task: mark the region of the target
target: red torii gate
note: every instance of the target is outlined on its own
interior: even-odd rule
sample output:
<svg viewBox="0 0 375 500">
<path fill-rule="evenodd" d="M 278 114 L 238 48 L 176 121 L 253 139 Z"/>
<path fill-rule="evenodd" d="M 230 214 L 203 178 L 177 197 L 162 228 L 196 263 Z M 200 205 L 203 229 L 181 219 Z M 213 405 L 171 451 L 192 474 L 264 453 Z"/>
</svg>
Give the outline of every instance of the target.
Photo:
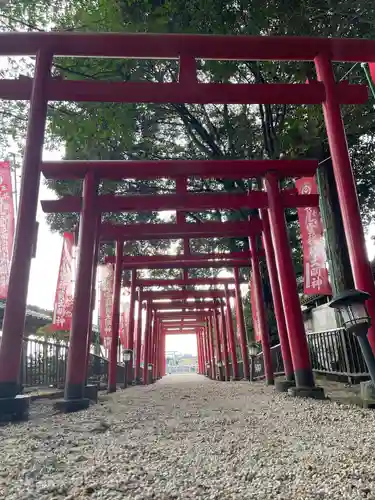
<svg viewBox="0 0 375 500">
<path fill-rule="evenodd" d="M 187 302 L 181 303 L 179 307 L 184 308 L 189 304 L 191 308 L 198 304 L 206 311 L 209 307 L 211 313 L 216 314 L 218 309 L 220 309 L 221 317 L 222 321 L 221 326 L 221 337 L 223 340 L 224 356 L 226 361 L 225 363 L 226 379 L 230 380 L 230 375 L 228 359 L 228 347 L 226 343 L 227 337 L 229 341 L 229 348 L 232 367 L 232 375 L 234 379 L 238 379 L 238 370 L 235 338 L 230 306 L 229 298 L 232 294 L 227 288 L 223 291 L 206 291 L 205 296 L 210 296 L 214 300 L 213 304 L 207 301 L 195 303 Z M 211 374 L 215 373 L 213 366 L 214 362 L 214 358 L 212 350 L 210 346 L 213 342 L 211 334 L 208 330 L 208 323 L 206 323 L 200 331 L 200 336 L 197 337 L 198 344 L 199 360 L 204 361 L 203 365 L 200 361 L 200 373 L 203 373 L 202 368 L 209 364 Z M 179 327 L 186 331 L 189 328 L 194 328 L 196 324 L 189 322 L 184 322 L 181 318 L 180 322 L 168 323 L 164 319 L 164 332 L 166 332 L 171 325 Z M 224 319 L 223 303 L 216 304 L 216 300 L 221 297 L 226 299 L 226 314 Z M 184 291 L 184 296 L 189 296 L 194 293 L 198 296 L 203 293 L 199 291 L 192 291 L 189 295 L 188 291 Z M 172 300 L 175 296 L 173 291 L 164 292 L 163 296 L 169 293 Z M 216 342 L 218 351 L 220 351 L 220 345 L 218 333 Z M 156 304 L 161 308 L 165 305 L 161 302 L 157 303 L 153 301 L 154 307 Z M 245 355 L 242 359 L 247 359 L 246 342 L 245 343 Z M 241 350 L 243 350 L 242 340 L 241 336 Z M 171 308 L 179 305 L 174 303 Z M 185 311 L 181 311 L 180 316 L 184 314 Z M 247 371 L 244 377 L 248 377 Z M 198 321 L 198 316 L 195 320 Z"/>
<path fill-rule="evenodd" d="M 178 325 L 182 325 L 182 317 L 190 312 L 197 318 L 202 319 L 202 312 L 207 317 L 210 311 L 214 310 L 221 306 L 214 301 L 221 298 L 225 298 L 227 302 L 227 319 L 229 312 L 229 296 L 235 295 L 236 291 L 229 291 L 225 290 L 173 290 L 142 292 L 142 299 L 148 300 L 148 307 L 159 313 L 154 315 L 155 328 L 157 329 L 163 325 L 163 313 L 168 318 L 180 318 Z M 150 331 L 151 326 L 147 324 L 148 329 L 145 334 L 145 344 L 150 340 L 151 346 L 147 345 L 147 349 L 145 349 L 144 368 L 147 365 L 149 352 L 156 352 L 158 347 L 155 343 L 155 338 L 159 339 L 167 332 L 166 328 L 162 329 L 161 333 L 157 330 L 156 334 Z M 205 361 L 210 363 L 210 373 L 216 373 L 212 367 L 213 363 L 213 355 L 210 355 L 208 348 L 203 351 L 201 348 L 201 342 L 212 342 L 207 338 L 208 332 L 208 326 L 202 329 L 198 342 L 198 348 Z M 231 326 L 229 329 L 231 333 L 231 356 L 233 368 L 233 374 L 234 378 L 238 378 L 236 354 L 232 318 L 230 318 Z M 241 336 L 241 350 L 246 352 L 244 358 L 247 358 L 245 332 Z M 157 377 L 158 369 L 158 364 L 155 359 L 155 366 L 154 377 Z M 147 372 L 144 370 L 144 383 L 148 382 Z M 139 359 L 137 359 L 136 368 L 136 373 L 139 373 Z M 192 328 L 192 323 L 185 323 L 185 328 Z M 195 298 L 195 301 L 186 301 L 190 298 Z M 175 311 L 166 315 L 168 310 Z M 181 309 L 181 312 L 176 312 L 176 309 Z M 229 381 L 229 372 L 227 372 L 227 378 Z M 216 349 L 220 349 L 219 342 Z M 229 370 L 228 362 L 226 370 Z M 164 301 L 169 298 L 169 302 Z M 160 320 L 159 324 L 156 320 Z"/>
<path fill-rule="evenodd" d="M 362 62 L 375 62 L 375 42 L 367 40 L 231 36 L 75 33 L 4 33 L 0 34 L 0 56 L 36 55 L 35 79 L 0 80 L 0 98 L 30 100 L 31 105 L 24 160 L 19 210 L 0 354 L 0 412 L 18 410 L 27 406 L 27 398 L 16 397 L 19 390 L 18 380 L 27 290 L 37 205 L 43 142 L 48 100 L 65 100 L 119 102 L 250 104 L 255 103 L 322 104 L 352 270 L 356 287 L 371 294 L 368 306 L 373 326 L 375 322 L 374 284 L 367 256 L 355 187 L 340 110 L 340 104 L 359 104 L 367 101 L 367 88 L 335 81 L 331 61 Z M 270 253 L 275 252 L 276 263 L 273 267 L 282 287 L 281 297 L 285 312 L 284 322 L 287 328 L 284 345 L 290 345 L 297 388 L 308 387 L 312 390 L 314 384 L 309 364 L 298 299 L 293 281 L 293 270 L 283 212 L 284 202 L 277 183 L 279 175 L 307 175 L 296 170 L 288 173 L 280 162 L 256 165 L 251 175 L 265 177 L 268 207 L 260 207 L 263 224 L 263 238 L 269 270 Z M 74 309 L 82 314 L 74 314 L 72 327 L 66 395 L 66 408 L 75 409 L 84 406 L 84 379 L 73 370 L 74 364 L 82 364 L 87 350 L 80 337 L 87 336 L 88 319 L 82 311 L 89 310 L 97 228 L 97 200 L 95 193 L 98 179 L 113 175 L 124 177 L 127 165 L 97 165 L 92 169 L 88 162 L 69 174 L 62 163 L 57 178 L 85 177 L 83 196 L 80 235 L 80 251 L 87 259 L 80 259 Z M 51 78 L 50 72 L 53 56 L 76 56 L 179 59 L 180 64 L 179 82 L 174 83 L 70 81 Z M 195 59 L 314 61 L 319 81 L 311 81 L 307 84 L 222 84 L 197 82 Z M 136 238 L 141 228 L 108 228 L 104 224 L 98 237 L 111 240 Z M 220 168 L 227 169 L 227 178 L 233 178 L 234 168 L 212 162 L 211 176 L 220 176 Z M 195 229 L 182 225 L 174 233 L 174 237 L 193 237 Z M 187 162 L 182 176 L 196 175 Z M 156 236 L 157 229 L 143 228 L 150 239 Z M 375 351 L 375 331 L 372 327 L 368 337 Z M 244 227 L 234 229 L 229 235 L 240 236 Z M 267 215 L 271 234 L 266 237 L 265 229 L 268 225 Z M 273 248 L 266 249 L 267 241 L 273 243 Z M 162 161 L 158 166 L 166 174 Z M 141 167 L 141 163 L 133 165 L 134 170 Z M 211 235 L 220 233 L 212 228 Z M 273 297 L 280 297 L 280 289 Z M 170 228 L 164 227 L 167 235 Z M 257 295 L 257 306 L 261 298 Z"/>
</svg>

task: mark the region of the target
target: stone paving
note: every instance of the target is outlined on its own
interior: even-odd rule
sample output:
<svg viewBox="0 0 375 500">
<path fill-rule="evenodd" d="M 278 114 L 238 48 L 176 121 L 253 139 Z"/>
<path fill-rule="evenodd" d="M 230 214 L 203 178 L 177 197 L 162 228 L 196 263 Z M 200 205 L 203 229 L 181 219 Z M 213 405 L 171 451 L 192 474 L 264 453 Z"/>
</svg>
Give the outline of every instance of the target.
<svg viewBox="0 0 375 500">
<path fill-rule="evenodd" d="M 160 500 L 185 499 L 289 499 L 375 499 L 375 436 L 372 411 L 327 401 L 302 400 L 275 393 L 272 387 L 265 387 L 263 383 L 233 382 L 214 382 L 197 375 L 173 375 L 149 387 L 135 387 L 110 395 L 102 395 L 100 403 L 83 412 L 67 415 L 55 415 L 51 405 L 43 401 L 33 403 L 30 422 L 1 426 L 0 498 L 11 500 L 103 499 Z"/>
</svg>

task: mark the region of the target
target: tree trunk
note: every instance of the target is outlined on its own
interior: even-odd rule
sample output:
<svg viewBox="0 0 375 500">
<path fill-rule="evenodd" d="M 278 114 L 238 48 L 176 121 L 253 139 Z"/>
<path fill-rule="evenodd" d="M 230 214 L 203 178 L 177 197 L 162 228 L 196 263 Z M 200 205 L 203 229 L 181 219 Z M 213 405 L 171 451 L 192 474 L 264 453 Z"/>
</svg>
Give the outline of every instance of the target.
<svg viewBox="0 0 375 500">
<path fill-rule="evenodd" d="M 353 279 L 345 235 L 340 207 L 339 205 L 337 191 L 331 160 L 327 160 L 318 168 L 316 177 L 320 196 L 320 208 L 325 236 L 327 256 L 329 267 L 329 271 L 333 295 L 354 287 Z"/>
</svg>

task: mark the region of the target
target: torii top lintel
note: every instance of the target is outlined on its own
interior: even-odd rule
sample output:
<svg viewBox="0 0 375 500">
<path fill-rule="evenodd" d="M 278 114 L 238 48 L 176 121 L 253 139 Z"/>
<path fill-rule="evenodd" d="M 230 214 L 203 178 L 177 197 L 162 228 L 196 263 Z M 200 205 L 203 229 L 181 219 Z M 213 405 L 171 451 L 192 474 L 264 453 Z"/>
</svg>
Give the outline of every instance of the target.
<svg viewBox="0 0 375 500">
<path fill-rule="evenodd" d="M 52 52 L 55 56 L 97 57 L 162 59 L 176 59 L 184 57 L 193 57 L 201 59 L 228 60 L 267 60 L 312 61 L 319 54 L 324 53 L 334 61 L 353 62 L 375 62 L 375 41 L 360 39 L 320 38 L 306 37 L 283 37 L 183 34 L 106 33 L 68 33 L 51 32 L 47 33 L 0 33 L 0 56 L 10 56 L 35 55 L 40 51 Z"/>
<path fill-rule="evenodd" d="M 125 240 L 123 241 L 140 240 L 165 239 L 194 238 L 227 237 L 247 237 L 251 234 L 259 234 L 262 230 L 262 222 L 255 218 L 250 221 L 226 222 L 189 223 L 177 224 L 172 223 L 156 224 L 139 223 L 125 226 L 107 223 L 101 223 L 100 235 L 101 241 Z"/>
<path fill-rule="evenodd" d="M 281 160 L 176 160 L 122 161 L 67 161 L 43 162 L 40 169 L 47 180 L 57 180 L 82 179 L 91 170 L 98 178 L 118 180 L 129 178 L 134 179 L 144 179 L 189 177 L 212 178 L 218 177 L 236 179 L 260 177 L 271 171 L 277 173 L 282 177 L 289 177 L 310 176 L 314 175 L 319 163 L 314 159 L 304 160 L 293 160 L 285 159 Z"/>
</svg>

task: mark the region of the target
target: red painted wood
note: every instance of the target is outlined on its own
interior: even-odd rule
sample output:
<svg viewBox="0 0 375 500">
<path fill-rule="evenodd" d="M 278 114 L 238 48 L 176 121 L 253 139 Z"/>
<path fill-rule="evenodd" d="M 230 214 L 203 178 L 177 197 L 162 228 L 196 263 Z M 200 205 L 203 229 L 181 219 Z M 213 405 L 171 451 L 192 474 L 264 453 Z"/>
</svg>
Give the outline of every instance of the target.
<svg viewBox="0 0 375 500">
<path fill-rule="evenodd" d="M 71 161 L 43 162 L 41 167 L 43 175 L 48 179 L 68 179 L 84 178 L 88 170 L 93 170 L 98 177 L 117 180 L 125 178 L 138 179 L 150 179 L 170 177 L 176 178 L 189 176 L 207 178 L 213 178 L 217 177 L 233 179 L 259 177 L 270 171 L 279 173 L 281 177 L 290 176 L 310 176 L 314 175 L 318 165 L 317 160 L 286 160 L 174 160 L 132 161 Z"/>
<path fill-rule="evenodd" d="M 213 302 L 208 300 L 203 303 L 195 303 L 183 301 L 175 301 L 167 302 L 163 303 L 153 304 L 153 309 L 154 309 L 160 312 L 172 310 L 181 310 L 183 309 L 189 311 L 195 310 L 199 311 L 204 310 L 211 310 L 215 308 Z"/>
<path fill-rule="evenodd" d="M 268 207 L 267 194 L 261 191 L 253 191 L 248 194 L 235 193 L 196 194 L 178 195 L 173 194 L 163 195 L 137 195 L 127 196 L 105 195 L 98 197 L 97 212 L 129 212 L 152 211 L 175 210 L 198 211 L 213 209 L 228 209 L 239 210 L 245 208 L 249 209 L 264 208 Z M 61 199 L 41 201 L 42 208 L 45 213 L 59 213 L 80 212 L 82 205 L 82 198 L 77 196 L 67 196 Z M 319 206 L 319 196 L 315 194 L 299 195 L 292 190 L 288 190 L 282 193 L 285 208 Z"/>
<path fill-rule="evenodd" d="M 138 279 L 136 283 L 137 286 L 146 287 L 163 286 L 183 286 L 208 285 L 212 286 L 219 285 L 230 284 L 234 283 L 234 277 L 222 278 L 190 278 L 186 280 L 184 279 Z"/>
<path fill-rule="evenodd" d="M 192 298 L 196 299 L 205 298 L 221 298 L 225 297 L 225 290 L 165 290 L 163 291 L 144 291 L 142 296 L 146 299 L 150 299 L 154 301 L 162 299 L 177 299 Z M 228 290 L 229 296 L 234 296 L 234 290 Z"/>
<path fill-rule="evenodd" d="M 44 134 L 47 112 L 47 102 L 45 98 L 45 91 L 51 63 L 51 57 L 42 53 L 36 60 L 34 85 L 31 99 L 29 117 L 22 172 L 20 200 L 10 273 L 7 300 L 4 316 L 0 353 L 0 397 L 14 396 L 18 391 L 19 387 L 18 383 L 21 359 L 25 319 L 27 294 L 33 243 L 35 239 L 35 223 L 37 211 L 40 179 L 40 163 L 42 155 Z"/>
<path fill-rule="evenodd" d="M 222 259 L 223 260 L 239 260 L 250 259 L 251 255 L 249 251 L 237 251 L 239 252 L 217 253 L 203 253 L 184 255 L 185 254 L 173 255 L 165 255 L 137 256 L 123 255 L 123 264 L 141 264 L 145 262 L 149 263 L 152 262 L 158 263 L 165 262 L 185 261 L 190 262 L 197 262 Z M 115 263 L 115 256 L 107 256 L 105 259 L 105 263 Z"/>
<path fill-rule="evenodd" d="M 308 84 L 293 83 L 243 84 L 198 83 L 191 85 L 180 83 L 129 82 L 117 82 L 86 80 L 73 80 L 49 79 L 46 93 L 49 101 L 88 102 L 139 103 L 167 104 L 169 103 L 182 104 L 265 104 L 314 105 L 323 103 L 325 98 L 324 84 L 315 81 Z M 16 79 L 0 79 L 0 98 L 8 100 L 30 100 L 32 88 L 32 78 Z M 368 98 L 367 86 L 362 85 L 350 85 L 344 82 L 336 84 L 336 90 L 340 104 L 364 104 Z"/>
<path fill-rule="evenodd" d="M 216 35 L 190 34 L 109 33 L 75 33 L 57 32 L 37 33 L 0 33 L 0 56 L 35 55 L 41 50 L 53 50 L 53 55 L 159 59 L 176 59 L 185 56 L 203 59 L 252 60 L 270 60 L 313 61 L 318 53 L 330 54 L 332 61 L 361 62 L 375 62 L 375 40 L 302 37 Z"/>
<path fill-rule="evenodd" d="M 177 239 L 186 237 L 193 238 L 228 237 L 243 237 L 260 233 L 262 229 L 262 225 L 260 219 L 255 219 L 250 222 L 245 221 L 235 222 L 218 222 L 194 223 L 176 224 L 172 223 L 154 224 L 141 223 L 124 226 L 107 223 L 102 223 L 101 228 L 101 241 L 111 241 L 120 239 L 125 240 L 171 239 Z"/>
</svg>

